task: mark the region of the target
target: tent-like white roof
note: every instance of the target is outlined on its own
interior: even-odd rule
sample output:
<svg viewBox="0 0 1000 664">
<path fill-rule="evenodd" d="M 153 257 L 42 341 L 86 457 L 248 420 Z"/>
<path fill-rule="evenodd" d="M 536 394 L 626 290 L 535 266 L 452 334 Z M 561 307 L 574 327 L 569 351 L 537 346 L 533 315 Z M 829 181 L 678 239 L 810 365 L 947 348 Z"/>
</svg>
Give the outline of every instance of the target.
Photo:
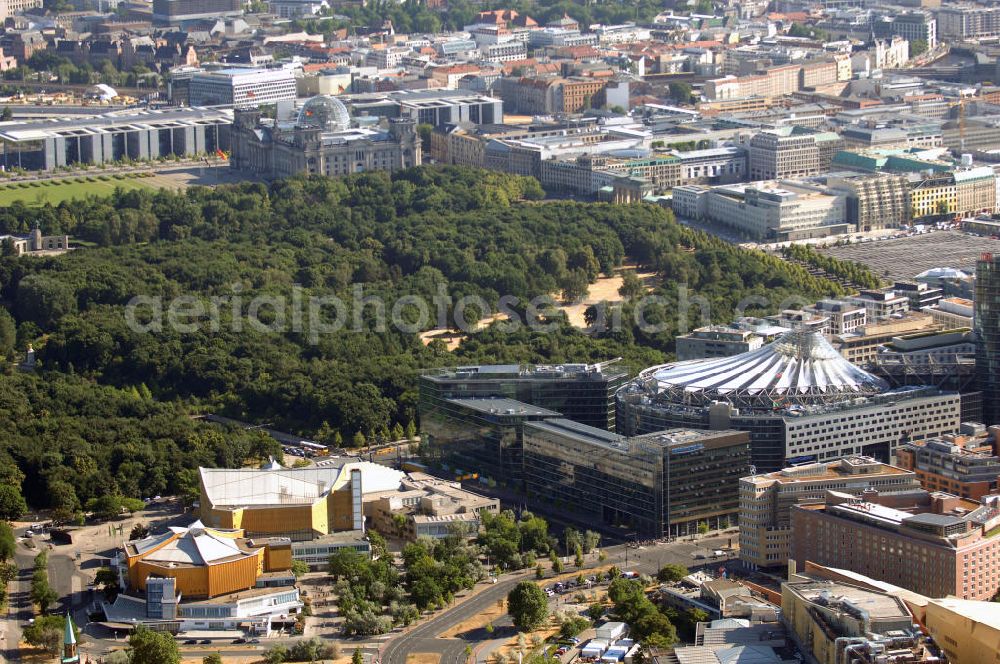
<svg viewBox="0 0 1000 664">
<path fill-rule="evenodd" d="M 234 536 L 236 532 L 205 528 L 199 520 L 186 527 L 171 527 L 167 533 L 149 537 L 132 543 L 137 553 L 143 554 L 144 561 L 168 565 L 204 565 L 236 556 L 248 556 L 254 553 L 240 548 Z"/>
<path fill-rule="evenodd" d="M 352 469 L 360 469 L 362 474 L 362 487 L 364 494 L 397 489 L 405 473 L 370 462 L 345 460 L 344 465 L 295 469 L 284 468 L 276 469 L 224 469 L 200 468 L 201 484 L 209 501 L 215 508 L 258 506 L 286 506 L 311 504 L 347 483 Z"/>
<path fill-rule="evenodd" d="M 916 276 L 917 279 L 924 278 L 941 278 L 964 279 L 968 278 L 970 276 L 963 271 L 955 268 L 945 267 L 939 267 L 937 268 L 932 268 L 921 273 Z"/>
<path fill-rule="evenodd" d="M 642 374 L 639 381 L 650 381 L 656 392 L 667 392 L 684 395 L 686 399 L 731 401 L 749 398 L 781 404 L 807 404 L 841 395 L 846 398 L 880 393 L 888 388 L 884 381 L 853 365 L 837 352 L 819 332 L 793 329 L 766 346 L 736 356 L 679 362 L 650 369 Z"/>
</svg>

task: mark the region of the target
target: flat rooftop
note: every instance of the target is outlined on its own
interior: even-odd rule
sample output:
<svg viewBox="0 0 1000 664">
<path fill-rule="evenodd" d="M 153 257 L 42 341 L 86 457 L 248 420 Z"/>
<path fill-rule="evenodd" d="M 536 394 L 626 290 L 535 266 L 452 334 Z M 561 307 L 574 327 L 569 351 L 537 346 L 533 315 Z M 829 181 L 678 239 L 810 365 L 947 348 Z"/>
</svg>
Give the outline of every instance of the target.
<svg viewBox="0 0 1000 664">
<path fill-rule="evenodd" d="M 526 423 L 526 427 L 559 435 L 590 445 L 595 445 L 618 450 L 624 452 L 628 451 L 628 439 L 624 436 L 595 427 L 590 426 L 562 418 L 558 418 L 537 422 Z"/>
<path fill-rule="evenodd" d="M 864 459 L 857 457 L 849 457 L 845 459 L 823 463 L 815 463 L 802 466 L 792 467 L 766 474 L 753 476 L 745 479 L 759 484 L 772 483 L 790 484 L 812 482 L 827 480 L 842 480 L 854 477 L 861 478 L 868 478 L 876 476 L 905 475 L 913 472 L 894 466 L 881 463 L 871 459 Z M 851 471 L 850 469 L 872 464 L 880 466 L 877 471 L 864 473 Z M 841 465 L 846 461 L 848 466 Z"/>
<path fill-rule="evenodd" d="M 281 592 L 294 589 L 293 585 L 288 586 L 255 588 L 205 599 L 192 601 L 182 601 L 181 606 L 213 605 L 233 603 L 244 600 L 267 596 Z"/>
<path fill-rule="evenodd" d="M 350 530 L 331 533 L 310 540 L 291 542 L 292 548 L 313 547 L 332 544 L 363 543 L 362 542 L 368 543 L 365 537 L 365 532 L 361 530 Z"/>
<path fill-rule="evenodd" d="M 228 109 L 197 107 L 150 110 L 106 113 L 102 115 L 76 117 L 30 122 L 6 123 L 0 126 L 0 138 L 14 142 L 36 140 L 60 136 L 69 137 L 113 133 L 130 130 L 180 128 L 206 124 L 231 123 L 233 118 L 233 111 Z"/>
<path fill-rule="evenodd" d="M 504 378 L 527 379 L 599 379 L 623 376 L 627 373 L 623 368 L 608 366 L 609 362 L 595 364 L 574 363 L 555 365 L 522 365 L 514 364 L 492 365 L 472 365 L 442 368 L 428 371 L 421 378 L 432 380 L 466 379 L 470 380 Z"/>
<path fill-rule="evenodd" d="M 881 592 L 877 592 L 838 582 L 830 581 L 806 581 L 787 584 L 802 596 L 810 601 L 815 602 L 825 593 L 832 597 L 845 600 L 867 612 L 871 619 L 910 619 L 911 615 L 901 600 Z"/>
<path fill-rule="evenodd" d="M 560 417 L 560 413 L 508 398 L 457 398 L 448 400 L 448 402 L 486 414 L 511 415 L 546 417 Z"/>
</svg>

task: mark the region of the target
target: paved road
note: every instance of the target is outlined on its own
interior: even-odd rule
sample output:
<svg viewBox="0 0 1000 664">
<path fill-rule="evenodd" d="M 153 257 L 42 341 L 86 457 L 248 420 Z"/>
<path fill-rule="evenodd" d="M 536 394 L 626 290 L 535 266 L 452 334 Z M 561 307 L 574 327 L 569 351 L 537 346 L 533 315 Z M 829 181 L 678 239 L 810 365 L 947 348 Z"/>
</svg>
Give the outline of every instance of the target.
<svg viewBox="0 0 1000 664">
<path fill-rule="evenodd" d="M 19 659 L 18 645 L 20 638 L 21 628 L 32 616 L 32 607 L 30 597 L 30 582 L 32 574 L 34 556 L 38 551 L 27 549 L 18 543 L 15 553 L 14 561 L 19 569 L 19 574 L 10 584 L 8 588 L 9 593 L 6 620 L 0 635 L 0 649 L 5 660 L 12 660 Z"/>
<path fill-rule="evenodd" d="M 464 664 L 466 646 L 480 643 L 482 638 L 438 638 L 439 634 L 475 616 L 503 599 L 519 581 L 534 578 L 534 569 L 502 577 L 497 584 L 480 584 L 474 592 L 406 632 L 370 639 L 366 642 L 342 642 L 342 647 L 347 650 L 359 647 L 373 658 L 379 652 L 383 664 L 405 664 L 408 654 L 424 652 L 440 654 L 440 664 Z M 603 548 L 608 557 L 604 562 L 590 559 L 581 571 L 613 563 L 623 569 L 652 574 L 665 563 L 679 563 L 689 566 L 700 561 L 693 558 L 694 554 L 724 547 L 736 536 L 735 532 L 696 541 L 679 541 L 647 547 L 626 547 L 622 545 Z M 0 648 L 5 659 L 18 659 L 17 648 L 21 627 L 32 615 L 30 588 L 33 560 L 39 549 L 28 549 L 19 543 L 15 557 L 21 573 L 11 584 L 7 619 L 0 632 Z M 50 583 L 63 600 L 57 612 L 72 611 L 81 626 L 86 624 L 85 610 L 89 595 L 86 583 L 89 577 L 78 569 L 74 558 L 57 550 L 49 551 Z M 296 638 L 269 639 L 258 646 L 232 646 L 225 640 L 213 645 L 182 649 L 191 657 L 218 651 L 224 656 L 247 656 L 276 644 L 293 642 Z M 99 655 L 126 645 L 124 641 L 94 637 L 91 633 L 80 649 L 93 655 Z M 493 622 L 498 629 L 510 624 L 509 619 L 505 616 Z M 48 542 L 35 539 L 36 547 L 48 547 Z M 567 565 L 566 572 L 576 571 L 574 567 Z"/>
<path fill-rule="evenodd" d="M 381 654 L 382 664 L 405 664 L 408 653 L 431 652 L 441 653 L 441 664 L 460 664 L 464 659 L 464 650 L 467 642 L 462 638 L 441 639 L 436 636 L 466 620 L 470 619 L 489 607 L 504 599 L 518 582 L 533 577 L 533 572 L 524 572 L 507 577 L 437 615 L 404 634 L 395 638 L 386 645 Z"/>
<path fill-rule="evenodd" d="M 479 642 L 462 638 L 437 638 L 437 635 L 473 617 L 505 597 L 517 583 L 525 579 L 535 578 L 532 571 L 509 576 L 449 608 L 407 632 L 391 638 L 381 650 L 380 657 L 382 664 L 406 664 L 407 655 L 415 653 L 437 653 L 441 655 L 440 664 L 463 664 L 465 660 L 465 647 Z M 624 546 L 608 547 L 603 550 L 608 554 L 607 561 L 589 560 L 582 570 L 614 563 L 627 570 L 648 574 L 655 573 L 663 564 L 678 563 L 687 566 L 705 561 L 694 560 L 693 555 L 726 546 L 731 538 L 736 540 L 735 530 L 730 533 L 696 541 L 676 541 L 648 547 L 633 548 Z M 567 566 L 566 572 L 575 571 L 575 567 Z"/>
</svg>

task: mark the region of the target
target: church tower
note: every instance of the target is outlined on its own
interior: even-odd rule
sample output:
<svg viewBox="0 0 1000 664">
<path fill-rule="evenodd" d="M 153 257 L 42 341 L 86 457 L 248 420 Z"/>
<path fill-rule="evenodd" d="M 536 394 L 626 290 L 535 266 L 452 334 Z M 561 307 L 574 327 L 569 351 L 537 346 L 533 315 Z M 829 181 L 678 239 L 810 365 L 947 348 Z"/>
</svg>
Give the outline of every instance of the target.
<svg viewBox="0 0 1000 664">
<path fill-rule="evenodd" d="M 79 664 L 80 660 L 73 622 L 68 612 L 67 613 L 65 623 L 65 629 L 63 647 L 63 655 L 61 659 L 61 664 Z"/>
</svg>

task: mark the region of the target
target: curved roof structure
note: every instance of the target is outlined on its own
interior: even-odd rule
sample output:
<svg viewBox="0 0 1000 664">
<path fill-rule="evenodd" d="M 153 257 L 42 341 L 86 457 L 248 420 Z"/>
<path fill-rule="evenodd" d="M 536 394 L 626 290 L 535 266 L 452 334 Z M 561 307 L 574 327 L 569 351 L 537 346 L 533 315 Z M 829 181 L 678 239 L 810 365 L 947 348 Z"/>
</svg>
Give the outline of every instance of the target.
<svg viewBox="0 0 1000 664">
<path fill-rule="evenodd" d="M 841 356 L 818 331 L 791 330 L 767 346 L 737 356 L 680 362 L 646 369 L 635 382 L 640 390 L 657 399 L 689 404 L 703 404 L 715 401 L 729 402 L 739 407 L 774 409 L 798 405 L 822 404 L 880 393 L 889 387 L 884 381 L 853 365 Z"/>
<path fill-rule="evenodd" d="M 206 528 L 199 520 L 186 527 L 170 527 L 167 532 L 127 543 L 133 553 L 146 562 L 168 567 L 185 566 L 201 566 L 256 555 L 255 550 L 241 547 L 238 540 L 242 531 Z"/>
<path fill-rule="evenodd" d="M 350 128 L 350 115 L 345 105 L 339 99 L 326 95 L 320 95 L 307 100 L 300 109 L 297 121 L 298 126 L 309 126 L 318 127 L 326 131 L 343 131 Z"/>
<path fill-rule="evenodd" d="M 969 275 L 963 271 L 958 269 L 947 267 L 939 267 L 937 268 L 932 268 L 917 275 L 916 278 L 940 278 L 965 279 L 969 277 Z"/>
<path fill-rule="evenodd" d="M 311 505 L 342 487 L 350 480 L 350 470 L 360 469 L 365 494 L 398 488 L 404 473 L 367 461 L 359 461 L 352 458 L 331 459 L 332 464 L 324 467 L 241 469 L 200 468 L 201 486 L 209 507 L 217 509 L 230 509 Z"/>
</svg>

